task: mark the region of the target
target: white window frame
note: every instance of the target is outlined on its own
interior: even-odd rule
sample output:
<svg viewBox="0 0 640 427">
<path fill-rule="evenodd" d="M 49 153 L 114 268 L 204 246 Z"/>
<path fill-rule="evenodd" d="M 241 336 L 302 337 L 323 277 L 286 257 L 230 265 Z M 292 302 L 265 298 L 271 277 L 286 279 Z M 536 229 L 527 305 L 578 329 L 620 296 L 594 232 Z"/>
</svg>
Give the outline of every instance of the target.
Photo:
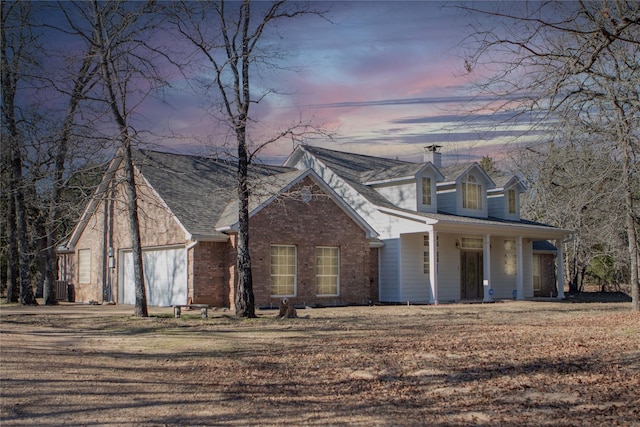
<svg viewBox="0 0 640 427">
<path fill-rule="evenodd" d="M 316 277 L 316 289 L 315 287 L 316 296 L 338 296 L 340 293 L 340 248 L 335 246 L 316 246 L 315 255 Z M 322 292 L 319 288 L 327 285 L 319 283 L 327 278 L 335 280 L 335 293 L 328 293 Z M 335 270 L 333 269 L 334 265 L 321 264 L 320 260 L 325 258 L 334 259 L 336 260 Z M 335 251 L 335 256 L 325 257 L 324 254 L 320 255 L 318 251 L 325 252 L 326 250 Z M 321 267 L 326 267 L 329 266 L 329 271 L 320 271 Z M 333 284 L 329 285 L 333 287 Z"/>
<path fill-rule="evenodd" d="M 532 274 L 533 290 L 538 292 L 542 291 L 542 267 L 541 269 L 542 263 L 542 257 L 538 254 L 533 254 L 532 259 Z"/>
<path fill-rule="evenodd" d="M 505 254 L 504 257 L 504 270 L 505 274 L 510 275 L 516 275 L 517 271 L 516 245 L 516 240 L 505 240 L 504 243 Z"/>
<path fill-rule="evenodd" d="M 297 247 L 294 245 L 287 245 L 276 244 L 271 245 L 270 258 L 270 292 L 272 297 L 294 297 L 297 293 Z M 290 254 L 274 254 L 274 249 L 282 249 L 293 250 L 293 260 L 289 260 Z M 274 264 L 274 256 L 276 260 L 280 257 L 289 261 L 285 264 Z M 292 285 L 286 284 L 275 283 L 288 278 L 293 278 Z M 292 293 L 283 293 L 284 288 L 292 286 Z"/>
<path fill-rule="evenodd" d="M 430 257 L 429 236 L 428 234 L 423 236 L 423 274 L 428 275 L 430 274 Z"/>
<path fill-rule="evenodd" d="M 462 206 L 464 209 L 475 210 L 482 210 L 483 208 L 482 198 L 483 194 L 482 184 L 477 182 L 477 179 L 473 175 L 469 175 L 466 180 L 462 182 Z"/>
<path fill-rule="evenodd" d="M 422 185 L 421 192 L 421 201 L 422 205 L 427 206 L 431 206 L 432 204 L 431 177 L 422 177 L 421 184 Z"/>
<path fill-rule="evenodd" d="M 516 191 L 512 189 L 508 190 L 507 191 L 507 210 L 509 214 L 516 214 L 517 212 L 517 202 Z"/>
<path fill-rule="evenodd" d="M 91 283 L 91 249 L 87 248 L 85 249 L 78 249 L 77 253 L 78 269 L 78 283 Z"/>
<path fill-rule="evenodd" d="M 472 237 L 461 237 L 460 242 L 460 249 L 471 250 L 483 250 L 483 240 L 482 238 Z"/>
</svg>

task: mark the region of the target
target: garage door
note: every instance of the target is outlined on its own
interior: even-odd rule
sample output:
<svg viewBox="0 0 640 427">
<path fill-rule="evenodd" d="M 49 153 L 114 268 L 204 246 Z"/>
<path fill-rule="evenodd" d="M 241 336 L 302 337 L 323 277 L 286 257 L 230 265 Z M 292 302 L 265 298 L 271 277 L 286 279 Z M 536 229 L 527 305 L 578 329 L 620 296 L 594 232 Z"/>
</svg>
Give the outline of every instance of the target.
<svg viewBox="0 0 640 427">
<path fill-rule="evenodd" d="M 148 306 L 168 306 L 178 304 L 186 304 L 187 297 L 186 252 L 183 247 L 171 249 L 143 250 L 143 259 L 147 302 Z M 135 304 L 135 286 L 133 268 L 133 256 L 131 250 L 123 253 L 122 263 L 123 267 L 123 293 L 121 301 L 125 304 Z"/>
</svg>

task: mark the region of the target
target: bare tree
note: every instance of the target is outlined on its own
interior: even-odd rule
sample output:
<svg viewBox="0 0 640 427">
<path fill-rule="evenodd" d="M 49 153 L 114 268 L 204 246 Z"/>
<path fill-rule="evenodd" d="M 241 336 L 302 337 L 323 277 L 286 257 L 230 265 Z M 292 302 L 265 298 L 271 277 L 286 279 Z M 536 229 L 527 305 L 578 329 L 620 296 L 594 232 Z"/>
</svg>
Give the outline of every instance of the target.
<svg viewBox="0 0 640 427">
<path fill-rule="evenodd" d="M 124 172 L 123 182 L 126 201 L 133 257 L 133 267 L 136 299 L 134 315 L 140 317 L 148 316 L 147 301 L 143 270 L 143 258 L 141 242 L 138 201 L 134 164 L 132 154 L 132 148 L 140 136 L 134 129 L 133 116 L 137 108 L 160 83 L 154 61 L 158 55 L 157 51 L 150 47 L 149 41 L 152 36 L 151 31 L 156 28 L 154 23 L 156 18 L 155 2 L 135 2 L 113 1 L 99 2 L 95 0 L 90 3 L 82 2 L 74 3 L 70 6 L 64 5 L 67 24 L 71 29 L 70 33 L 80 37 L 89 47 L 90 57 L 96 58 L 100 76 L 100 83 L 90 97 L 98 102 L 104 102 L 114 123 L 117 134 L 118 152 Z"/>
<path fill-rule="evenodd" d="M 1 21 L 0 60 L 2 67 L 2 132 L 8 148 L 10 161 L 9 174 L 9 208 L 16 212 L 8 215 L 11 220 L 15 217 L 15 224 L 9 223 L 8 228 L 15 228 L 15 237 L 10 236 L 10 246 L 14 240 L 18 244 L 10 247 L 10 255 L 16 252 L 14 247 L 18 250 L 18 259 L 20 282 L 20 303 L 24 305 L 32 305 L 37 304 L 30 279 L 29 272 L 29 247 L 27 237 L 27 217 L 24 192 L 25 184 L 23 173 L 23 136 L 18 123 L 20 119 L 20 108 L 17 104 L 17 94 L 25 80 L 33 58 L 31 49 L 35 48 L 36 38 L 32 31 L 31 20 L 31 7 L 27 2 L 10 2 L 0 1 L 0 8 Z M 8 296 L 13 300 L 13 289 L 11 289 Z M 11 282 L 9 286 L 13 288 Z"/>
<path fill-rule="evenodd" d="M 95 77 L 99 69 L 99 65 L 95 60 L 96 53 L 94 45 L 88 44 L 85 52 L 80 55 L 81 60 L 77 69 L 71 72 L 71 84 L 69 90 L 59 88 L 60 92 L 67 97 L 66 109 L 60 126 L 53 136 L 52 159 L 53 157 L 52 185 L 48 208 L 46 215 L 46 238 L 44 278 L 44 300 L 46 305 L 52 305 L 57 304 L 55 287 L 56 273 L 56 258 L 55 249 L 60 236 L 58 224 L 60 220 L 61 204 L 67 181 L 65 175 L 68 170 L 67 161 L 72 141 L 76 114 L 82 102 L 95 83 Z"/>
<path fill-rule="evenodd" d="M 257 3 L 254 8 L 250 0 L 239 2 L 182 2 L 181 9 L 173 14 L 172 19 L 179 33 L 196 49 L 196 53 L 212 72 L 213 78 L 203 86 L 219 101 L 220 122 L 228 126 L 235 142 L 238 163 L 237 180 L 238 213 L 237 258 L 238 283 L 235 295 L 235 305 L 236 315 L 242 317 L 255 317 L 255 312 L 249 243 L 249 166 L 256 154 L 267 145 L 285 137 L 295 138 L 311 130 L 310 126 L 300 122 L 263 140 L 252 147 L 250 106 L 274 93 L 271 89 L 257 94 L 252 92 L 252 78 L 261 67 L 278 67 L 272 62 L 279 58 L 278 54 L 265 55 L 261 45 L 265 31 L 283 20 L 310 14 L 322 16 L 322 12 L 312 8 L 307 4 L 297 2 L 277 1 L 269 3 Z"/>
<path fill-rule="evenodd" d="M 637 2 L 604 0 L 596 2 L 550 2 L 504 3 L 475 7 L 464 8 L 479 16 L 478 24 L 465 42 L 470 52 L 464 63 L 468 72 L 488 72 L 490 76 L 480 88 L 483 92 L 492 94 L 496 100 L 492 105 L 495 109 L 535 113 L 542 119 L 539 123 L 547 130 L 578 126 L 586 132 L 573 135 L 579 138 L 583 135 L 598 134 L 604 144 L 613 143 L 612 153 L 622 166 L 619 180 L 622 185 L 618 194 L 624 213 L 623 226 L 627 242 L 633 310 L 640 311 L 638 217 L 635 207 L 638 195 L 633 193 L 637 187 L 640 118 L 640 7 Z"/>
</svg>

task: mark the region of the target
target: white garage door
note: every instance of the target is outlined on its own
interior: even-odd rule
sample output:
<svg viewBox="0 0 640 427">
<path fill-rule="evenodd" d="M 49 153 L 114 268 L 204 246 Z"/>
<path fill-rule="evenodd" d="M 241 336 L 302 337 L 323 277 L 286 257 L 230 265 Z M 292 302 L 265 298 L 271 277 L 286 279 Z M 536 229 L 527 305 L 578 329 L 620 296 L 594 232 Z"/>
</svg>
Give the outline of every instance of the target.
<svg viewBox="0 0 640 427">
<path fill-rule="evenodd" d="M 183 247 L 175 249 L 143 250 L 143 260 L 147 302 L 148 306 L 168 306 L 187 303 L 186 251 Z M 121 301 L 125 304 L 135 304 L 135 290 L 132 251 L 123 253 L 123 293 Z"/>
</svg>

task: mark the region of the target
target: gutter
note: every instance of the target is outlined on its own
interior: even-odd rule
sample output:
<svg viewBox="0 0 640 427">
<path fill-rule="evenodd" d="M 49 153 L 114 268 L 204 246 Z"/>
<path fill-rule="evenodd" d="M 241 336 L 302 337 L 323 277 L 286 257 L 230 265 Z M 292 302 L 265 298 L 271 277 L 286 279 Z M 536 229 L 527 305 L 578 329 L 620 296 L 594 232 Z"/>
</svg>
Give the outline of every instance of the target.
<svg viewBox="0 0 640 427">
<path fill-rule="evenodd" d="M 189 244 L 184 248 L 188 251 L 200 243 L 200 240 L 196 238 L 192 243 Z"/>
</svg>

